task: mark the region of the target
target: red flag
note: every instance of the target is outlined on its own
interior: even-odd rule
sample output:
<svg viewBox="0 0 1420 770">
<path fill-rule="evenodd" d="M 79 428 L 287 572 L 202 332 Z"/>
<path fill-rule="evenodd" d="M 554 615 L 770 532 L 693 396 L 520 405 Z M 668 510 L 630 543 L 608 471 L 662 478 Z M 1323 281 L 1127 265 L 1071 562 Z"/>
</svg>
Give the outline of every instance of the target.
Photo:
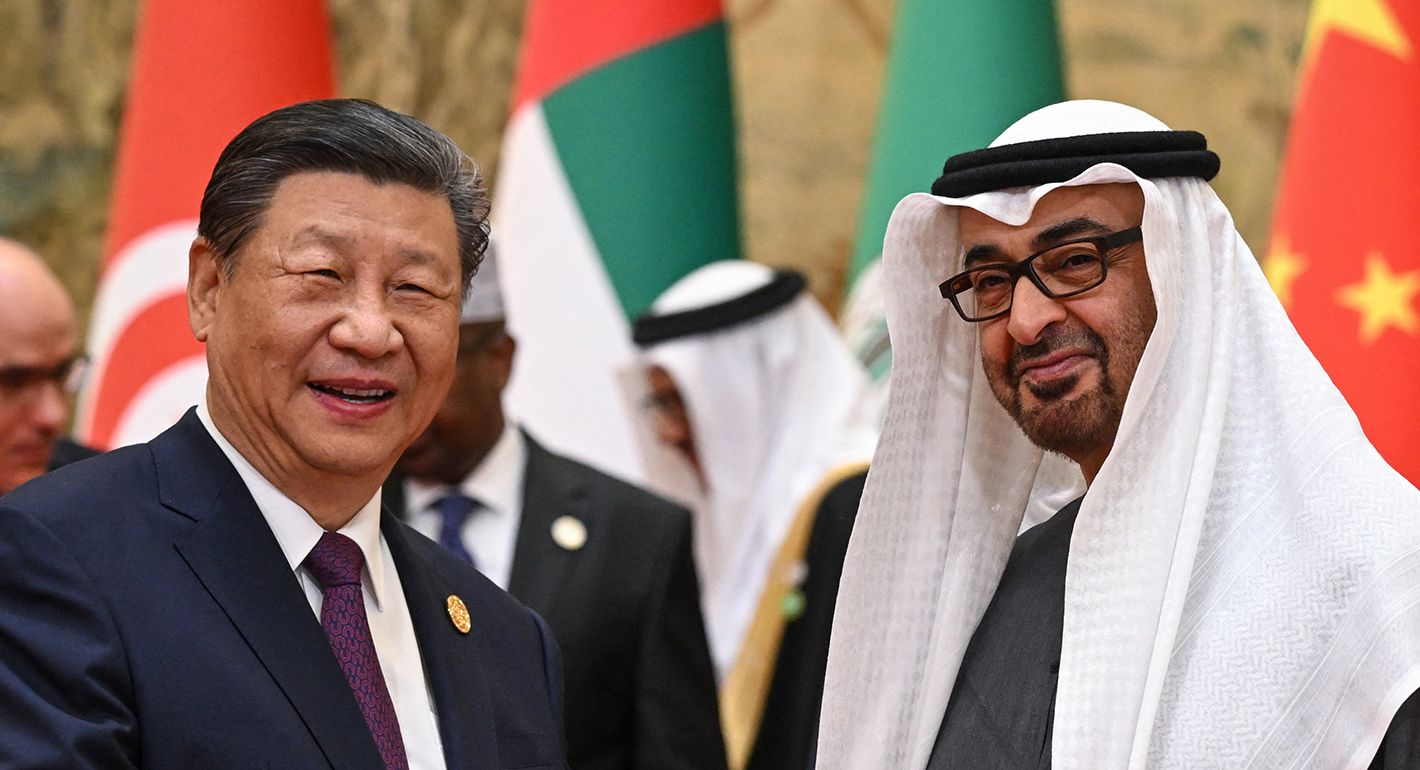
<svg viewBox="0 0 1420 770">
<path fill-rule="evenodd" d="M 1413 0 L 1317 0 L 1313 5 L 1270 245 L 1264 268 L 1298 330 L 1356 412 L 1367 435 L 1390 464 L 1414 483 L 1420 483 L 1420 280 L 1420 76 L 1420 3 Z"/>
<path fill-rule="evenodd" d="M 329 27 L 323 0 L 146 0 L 140 17 L 130 89 L 121 131 L 106 247 L 89 335 L 89 347 L 94 367 L 79 403 L 77 433 L 88 442 L 104 448 L 150 439 L 199 399 L 207 377 L 203 349 L 189 331 L 186 312 L 187 248 L 194 236 L 201 194 L 221 149 L 243 127 L 262 114 L 294 102 L 334 95 Z"/>
</svg>

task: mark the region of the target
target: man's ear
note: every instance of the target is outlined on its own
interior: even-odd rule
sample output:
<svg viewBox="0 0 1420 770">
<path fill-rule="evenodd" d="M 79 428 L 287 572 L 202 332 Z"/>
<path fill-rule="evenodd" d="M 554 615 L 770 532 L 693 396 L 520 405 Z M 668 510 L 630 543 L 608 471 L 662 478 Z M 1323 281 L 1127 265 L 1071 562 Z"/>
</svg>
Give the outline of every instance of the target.
<svg viewBox="0 0 1420 770">
<path fill-rule="evenodd" d="M 199 236 L 192 243 L 189 250 L 189 275 L 187 289 L 187 301 L 190 328 L 198 341 L 206 343 L 215 316 L 220 296 L 226 277 L 218 254 L 206 238 Z"/>
</svg>

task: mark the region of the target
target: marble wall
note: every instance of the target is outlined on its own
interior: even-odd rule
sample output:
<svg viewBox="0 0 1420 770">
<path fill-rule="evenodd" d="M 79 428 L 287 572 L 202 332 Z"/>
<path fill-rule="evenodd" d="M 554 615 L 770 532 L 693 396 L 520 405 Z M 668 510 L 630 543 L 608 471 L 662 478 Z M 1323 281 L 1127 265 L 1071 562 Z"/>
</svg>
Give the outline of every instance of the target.
<svg viewBox="0 0 1420 770">
<path fill-rule="evenodd" d="M 836 308 L 853 238 L 893 16 L 893 0 L 727 0 L 739 128 L 747 257 L 808 270 L 815 292 Z M 1306 0 L 1056 0 L 1071 96 L 1129 101 L 1178 127 L 1202 130 L 1225 159 L 1216 185 L 1255 251 L 1262 248 L 1293 90 L 1294 71 L 1306 18 Z M 136 0 L 0 0 L 0 233 L 32 243 L 53 263 L 85 312 L 101 255 L 116 131 L 123 105 L 138 4 Z M 525 4 L 521 0 L 329 0 L 336 42 L 338 90 L 343 95 L 368 97 L 419 116 L 454 137 L 492 173 L 495 168 Z"/>
</svg>

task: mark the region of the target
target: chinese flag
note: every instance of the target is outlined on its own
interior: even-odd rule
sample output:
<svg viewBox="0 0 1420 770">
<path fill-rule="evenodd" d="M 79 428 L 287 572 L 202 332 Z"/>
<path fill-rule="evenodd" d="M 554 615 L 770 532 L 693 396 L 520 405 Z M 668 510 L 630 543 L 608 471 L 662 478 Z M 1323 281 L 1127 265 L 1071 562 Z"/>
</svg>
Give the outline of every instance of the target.
<svg viewBox="0 0 1420 770">
<path fill-rule="evenodd" d="M 106 246 L 88 340 L 93 369 L 80 399 L 76 429 L 82 439 L 102 449 L 147 440 L 171 424 L 201 397 L 206 379 L 204 352 L 189 330 L 186 308 L 187 250 L 195 234 L 201 196 L 220 151 L 247 123 L 271 110 L 297 101 L 333 95 L 329 25 L 322 0 L 145 0 L 139 21 L 131 83 L 121 129 Z"/>
<path fill-rule="evenodd" d="M 1262 266 L 1299 332 L 1355 410 L 1368 437 L 1392 466 L 1414 483 L 1420 483 L 1420 57 L 1420 3 L 1415 0 L 1316 0 L 1311 11 L 1297 97 L 1268 253 Z"/>
</svg>

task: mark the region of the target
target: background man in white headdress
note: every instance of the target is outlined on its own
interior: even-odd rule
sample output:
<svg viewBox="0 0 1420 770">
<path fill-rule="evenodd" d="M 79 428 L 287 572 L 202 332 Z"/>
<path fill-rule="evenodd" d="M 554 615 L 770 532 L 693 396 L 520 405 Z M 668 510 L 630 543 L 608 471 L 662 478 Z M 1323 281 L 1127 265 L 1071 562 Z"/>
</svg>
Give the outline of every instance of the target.
<svg viewBox="0 0 1420 770">
<path fill-rule="evenodd" d="M 1100 102 L 1068 102 L 1028 114 L 986 149 L 952 158 L 930 194 L 909 195 L 896 209 L 885 240 L 888 316 L 894 347 L 894 391 L 842 579 L 825 694 L 819 753 L 821 768 L 1366 767 L 1415 767 L 1420 756 L 1413 694 L 1420 678 L 1420 494 L 1376 455 L 1344 401 L 1297 336 L 1211 186 L 1218 163 L 1199 133 L 1177 132 L 1132 107 Z M 1015 537 L 1020 527 L 1065 505 L 1050 521 Z"/>
<path fill-rule="evenodd" d="M 508 332 L 495 250 L 491 244 L 461 309 L 457 366 L 449 393 L 427 429 L 406 450 L 385 490 L 387 504 L 416 528 L 468 562 L 547 620 L 563 654 L 568 761 L 572 770 L 712 770 L 726 767 L 714 679 L 702 617 L 692 547 L 691 516 L 685 509 L 589 467 L 548 451 L 505 415 L 501 398 L 514 366 L 516 343 Z"/>
<path fill-rule="evenodd" d="M 671 286 L 636 324 L 632 336 L 643 349 L 658 440 L 677 448 L 697 473 L 705 499 L 696 509 L 696 545 L 712 652 L 722 679 L 721 707 L 732 767 L 803 768 L 811 764 L 827 647 L 839 574 L 876 431 L 865 411 L 866 376 L 799 275 L 742 260 L 705 265 Z"/>
</svg>

